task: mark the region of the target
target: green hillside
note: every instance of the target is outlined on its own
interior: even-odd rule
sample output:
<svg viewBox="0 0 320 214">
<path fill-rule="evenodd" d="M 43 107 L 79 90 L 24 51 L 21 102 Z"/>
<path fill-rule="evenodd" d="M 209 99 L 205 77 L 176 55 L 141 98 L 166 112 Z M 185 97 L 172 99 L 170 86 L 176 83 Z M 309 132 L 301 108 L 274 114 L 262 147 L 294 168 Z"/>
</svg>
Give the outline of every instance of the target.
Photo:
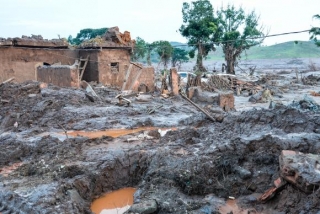
<svg viewBox="0 0 320 214">
<path fill-rule="evenodd" d="M 287 42 L 270 46 L 254 47 L 248 50 L 247 53 L 247 58 L 250 59 L 268 59 L 299 58 L 311 58 L 320 57 L 320 48 L 316 47 L 316 46 L 313 42 L 301 41 L 299 41 L 296 45 L 296 43 L 292 41 L 293 42 Z"/>
<path fill-rule="evenodd" d="M 270 46 L 259 46 L 253 47 L 245 52 L 247 53 L 242 54 L 242 59 L 274 59 L 295 58 L 315 58 L 320 57 L 320 49 L 313 42 L 305 41 L 298 41 L 297 45 L 294 41 L 293 41 L 278 44 Z M 210 52 L 206 60 L 224 60 L 224 55 L 221 47 L 217 47 L 217 50 L 214 52 Z M 183 44 L 175 42 L 171 44 L 174 46 L 179 45 Z"/>
</svg>

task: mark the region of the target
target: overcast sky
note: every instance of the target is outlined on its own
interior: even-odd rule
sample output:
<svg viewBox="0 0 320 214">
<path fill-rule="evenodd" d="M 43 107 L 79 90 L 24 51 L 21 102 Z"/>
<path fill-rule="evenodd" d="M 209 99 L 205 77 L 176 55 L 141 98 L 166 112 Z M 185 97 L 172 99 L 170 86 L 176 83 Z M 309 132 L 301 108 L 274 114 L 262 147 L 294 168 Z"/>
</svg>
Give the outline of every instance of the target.
<svg viewBox="0 0 320 214">
<path fill-rule="evenodd" d="M 0 0 L 0 2 L 3 7 L 0 13 L 0 37 L 20 37 L 24 35 L 30 36 L 32 34 L 41 35 L 47 39 L 58 38 L 58 34 L 62 37 L 67 37 L 71 35 L 75 37 L 79 30 L 85 28 L 97 28 L 118 26 L 121 32 L 126 30 L 131 32 L 131 37 L 135 38 L 139 36 L 148 42 L 159 40 L 186 42 L 186 39 L 181 36 L 178 30 L 182 23 L 182 15 L 181 11 L 183 2 L 191 2 L 188 0 L 84 0 Z M 269 30 L 269 34 L 275 34 L 296 31 L 307 30 L 314 26 L 320 26 L 320 21 L 311 19 L 313 15 L 320 14 L 320 0 L 232 0 L 226 1 L 210 0 L 215 10 L 221 6 L 230 3 L 238 6 L 242 5 L 246 11 L 255 10 L 260 15 L 261 23 Z M 310 38 L 308 32 L 299 34 L 269 38 L 265 39 L 265 45 L 271 45 L 287 41 L 300 40 L 306 41 Z"/>
</svg>

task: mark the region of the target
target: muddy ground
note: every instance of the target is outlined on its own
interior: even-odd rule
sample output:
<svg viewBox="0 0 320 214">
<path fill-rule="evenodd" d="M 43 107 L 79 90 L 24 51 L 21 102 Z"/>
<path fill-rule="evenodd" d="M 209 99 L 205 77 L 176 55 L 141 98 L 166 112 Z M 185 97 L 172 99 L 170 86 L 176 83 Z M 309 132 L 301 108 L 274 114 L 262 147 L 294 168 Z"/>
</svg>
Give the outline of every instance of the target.
<svg viewBox="0 0 320 214">
<path fill-rule="evenodd" d="M 95 87 L 95 91 L 102 98 L 91 102 L 82 89 L 62 88 L 51 85 L 43 88 L 40 82 L 8 83 L 0 86 L 0 170 L 0 213 L 90 213 L 90 203 L 104 193 L 124 187 L 136 187 L 135 204 L 150 199 L 155 199 L 157 203 L 157 213 L 226 213 L 223 208 L 230 197 L 234 197 L 238 205 L 249 213 L 318 213 L 320 209 L 320 190 L 316 188 L 312 194 L 306 194 L 289 184 L 271 200 L 265 203 L 258 202 L 257 198 L 272 186 L 274 180 L 279 177 L 279 156 L 282 150 L 293 150 L 307 153 L 320 154 L 320 108 L 298 101 L 311 91 L 320 91 L 318 79 L 312 76 L 308 85 L 301 82 L 295 83 L 295 75 L 279 70 L 270 75 L 267 80 L 260 78 L 258 83 L 263 86 L 271 85 L 270 81 L 276 81 L 280 83 L 273 86 L 274 98 L 278 103 L 274 108 L 268 109 L 269 103 L 249 103 L 247 95 L 236 97 L 236 111 L 227 113 L 222 123 L 210 121 L 200 112 L 180 97 L 162 98 L 156 91 L 148 102 L 139 102 L 133 98 L 131 107 L 118 106 L 115 97 L 120 91 L 108 88 Z M 70 131 L 88 131 L 124 128 L 130 130 L 139 127 L 156 127 L 155 129 L 114 138 L 107 136 L 102 136 L 92 139 L 80 136 L 72 137 Z M 211 103 L 197 103 L 209 111 L 217 107 Z M 158 132 L 159 128 L 173 129 L 162 136 Z M 230 207 L 234 214 L 240 211 L 234 207 Z M 155 109 L 154 114 L 148 114 L 148 109 Z M 303 75 L 308 78 L 309 71 L 305 71 Z M 312 97 L 319 104 L 319 97 Z"/>
</svg>

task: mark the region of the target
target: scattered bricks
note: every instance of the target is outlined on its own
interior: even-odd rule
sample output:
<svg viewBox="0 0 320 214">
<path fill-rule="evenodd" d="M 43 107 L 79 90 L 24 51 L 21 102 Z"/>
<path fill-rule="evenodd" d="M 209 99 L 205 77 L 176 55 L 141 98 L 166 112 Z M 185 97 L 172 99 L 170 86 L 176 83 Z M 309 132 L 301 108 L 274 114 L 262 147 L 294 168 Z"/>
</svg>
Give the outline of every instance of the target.
<svg viewBox="0 0 320 214">
<path fill-rule="evenodd" d="M 287 150 L 283 150 L 279 158 L 280 168 L 280 175 L 282 178 L 306 193 L 311 193 L 320 187 L 320 182 L 320 155 L 305 154 L 298 152 Z"/>
<path fill-rule="evenodd" d="M 179 95 L 179 76 L 177 72 L 176 68 L 171 68 L 170 71 L 170 81 L 171 79 L 170 84 L 169 82 L 172 92 L 172 93 L 174 96 Z"/>
<path fill-rule="evenodd" d="M 49 87 L 48 86 L 48 84 L 46 83 L 42 83 L 44 82 L 40 83 L 39 88 L 42 89 Z"/>
<path fill-rule="evenodd" d="M 258 201 L 263 202 L 265 202 L 269 200 L 273 197 L 275 196 L 277 189 L 276 187 L 272 187 L 269 189 L 262 195 L 258 198 Z"/>
<path fill-rule="evenodd" d="M 236 109 L 234 107 L 234 95 L 232 91 L 228 92 L 223 92 L 219 93 L 218 100 L 218 104 L 223 110 L 227 112 L 231 110 L 232 110 Z"/>
<path fill-rule="evenodd" d="M 262 202 L 265 202 L 269 200 L 273 197 L 274 197 L 276 193 L 278 193 L 281 189 L 282 191 L 282 187 L 288 183 L 280 177 L 274 181 L 274 186 L 267 190 L 264 194 L 260 196 L 258 200 Z"/>
<path fill-rule="evenodd" d="M 285 181 L 280 177 L 274 181 L 274 186 L 277 188 L 279 188 L 286 184 L 286 181 Z"/>
</svg>

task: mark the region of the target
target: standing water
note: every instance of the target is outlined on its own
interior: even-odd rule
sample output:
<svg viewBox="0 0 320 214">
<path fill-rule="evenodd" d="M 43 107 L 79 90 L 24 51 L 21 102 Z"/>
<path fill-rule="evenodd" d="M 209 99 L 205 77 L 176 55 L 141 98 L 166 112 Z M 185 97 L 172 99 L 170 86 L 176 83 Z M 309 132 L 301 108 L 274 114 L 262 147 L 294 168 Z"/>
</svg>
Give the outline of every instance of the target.
<svg viewBox="0 0 320 214">
<path fill-rule="evenodd" d="M 91 211 L 96 214 L 121 214 L 128 210 L 133 203 L 133 195 L 136 190 L 135 188 L 124 188 L 119 190 L 108 193 L 97 199 L 92 202 L 91 207 Z"/>
</svg>

